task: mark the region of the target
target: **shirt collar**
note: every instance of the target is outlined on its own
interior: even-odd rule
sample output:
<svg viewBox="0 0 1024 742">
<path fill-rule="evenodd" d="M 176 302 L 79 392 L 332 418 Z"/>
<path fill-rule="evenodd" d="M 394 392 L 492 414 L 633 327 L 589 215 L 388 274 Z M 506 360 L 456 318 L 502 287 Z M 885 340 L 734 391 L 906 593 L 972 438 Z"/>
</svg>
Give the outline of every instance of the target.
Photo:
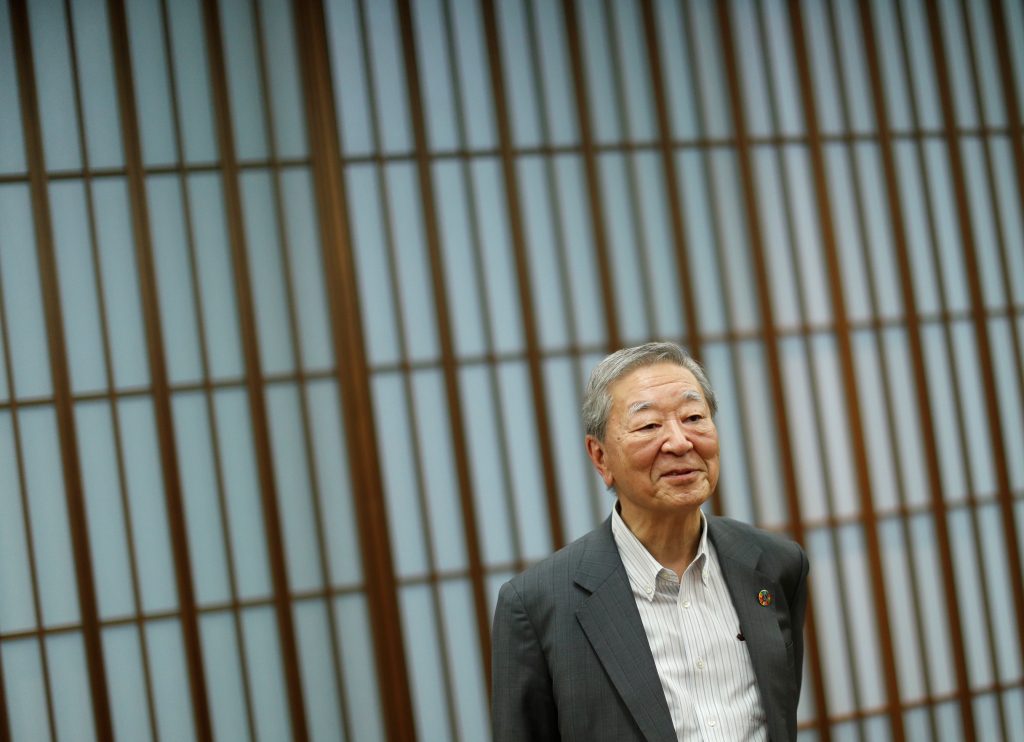
<svg viewBox="0 0 1024 742">
<path fill-rule="evenodd" d="M 615 542 L 634 591 L 649 601 L 653 601 L 658 577 L 662 570 L 669 571 L 654 558 L 622 519 L 617 500 L 612 515 L 612 531 Z M 691 564 L 699 570 L 702 582 L 707 586 L 709 577 L 707 566 L 709 559 L 706 516 L 701 510 L 701 533 L 695 558 Z M 676 575 L 681 580 L 683 575 Z"/>
</svg>

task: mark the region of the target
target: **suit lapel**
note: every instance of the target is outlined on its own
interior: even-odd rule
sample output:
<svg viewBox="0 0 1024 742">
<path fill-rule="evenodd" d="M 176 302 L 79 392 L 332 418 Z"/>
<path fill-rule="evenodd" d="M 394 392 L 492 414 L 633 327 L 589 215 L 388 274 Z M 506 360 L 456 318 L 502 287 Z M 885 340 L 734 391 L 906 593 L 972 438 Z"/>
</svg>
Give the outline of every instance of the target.
<svg viewBox="0 0 1024 742">
<path fill-rule="evenodd" d="M 775 580 L 757 569 L 762 551 L 756 544 L 746 539 L 735 538 L 727 526 L 713 517 L 709 517 L 709 535 L 717 551 L 722 572 L 738 617 L 741 631 L 745 638 L 767 719 L 770 737 L 774 739 L 788 739 L 785 715 L 781 711 L 796 693 L 791 673 L 778 671 L 789 662 L 784 638 L 776 616 L 778 605 L 762 606 L 758 599 L 759 592 L 765 588 L 774 596 L 781 595 L 781 589 Z"/>
<path fill-rule="evenodd" d="M 612 536 L 609 519 L 595 534 L 582 559 L 575 578 L 576 584 L 591 593 L 576 612 L 577 619 L 609 677 L 644 735 L 651 742 L 676 739 L 674 727 L 643 625 L 627 577 Z"/>
</svg>

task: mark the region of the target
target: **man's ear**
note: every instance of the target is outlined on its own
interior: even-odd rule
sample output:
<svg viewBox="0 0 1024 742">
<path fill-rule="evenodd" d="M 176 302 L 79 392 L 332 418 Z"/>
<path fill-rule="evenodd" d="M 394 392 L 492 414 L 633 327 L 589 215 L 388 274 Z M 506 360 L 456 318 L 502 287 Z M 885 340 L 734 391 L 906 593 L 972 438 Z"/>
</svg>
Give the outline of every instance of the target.
<svg viewBox="0 0 1024 742">
<path fill-rule="evenodd" d="M 591 435 L 587 435 L 585 439 L 585 443 L 588 455 L 599 474 L 607 487 L 611 487 L 614 483 L 612 474 L 607 465 L 607 453 L 603 443 Z"/>
</svg>

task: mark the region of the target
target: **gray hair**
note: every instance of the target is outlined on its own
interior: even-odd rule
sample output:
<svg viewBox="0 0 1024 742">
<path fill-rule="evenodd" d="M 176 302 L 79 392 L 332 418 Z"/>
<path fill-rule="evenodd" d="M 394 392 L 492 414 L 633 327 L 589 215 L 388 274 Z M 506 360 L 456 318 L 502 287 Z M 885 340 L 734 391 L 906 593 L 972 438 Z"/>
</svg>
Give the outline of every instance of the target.
<svg viewBox="0 0 1024 742">
<path fill-rule="evenodd" d="M 675 343 L 665 342 L 652 342 L 616 351 L 599 362 L 592 371 L 585 389 L 582 410 L 583 427 L 586 433 L 603 442 L 612 405 L 609 388 L 613 383 L 635 369 L 662 363 L 671 363 L 689 370 L 697 380 L 713 417 L 717 412 L 717 399 L 703 368 L 687 351 Z"/>
</svg>

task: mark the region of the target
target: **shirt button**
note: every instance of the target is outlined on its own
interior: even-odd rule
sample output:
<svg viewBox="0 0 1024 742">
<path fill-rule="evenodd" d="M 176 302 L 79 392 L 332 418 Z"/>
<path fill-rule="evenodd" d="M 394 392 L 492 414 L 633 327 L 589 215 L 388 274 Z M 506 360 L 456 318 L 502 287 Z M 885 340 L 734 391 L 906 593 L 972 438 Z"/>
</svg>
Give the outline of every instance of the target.
<svg viewBox="0 0 1024 742">
<path fill-rule="evenodd" d="M 716 720 L 713 719 L 708 721 L 708 726 L 711 727 L 715 727 L 717 723 Z"/>
<path fill-rule="evenodd" d="M 684 601 L 682 605 L 685 609 L 689 609 L 691 607 L 691 603 L 688 599 L 687 601 Z"/>
<path fill-rule="evenodd" d="M 697 668 L 702 670 L 705 666 L 705 663 L 702 659 L 697 661 Z"/>
<path fill-rule="evenodd" d="M 647 594 L 651 594 L 652 592 L 652 587 L 650 586 L 645 586 L 645 588 L 644 589 Z"/>
</svg>

